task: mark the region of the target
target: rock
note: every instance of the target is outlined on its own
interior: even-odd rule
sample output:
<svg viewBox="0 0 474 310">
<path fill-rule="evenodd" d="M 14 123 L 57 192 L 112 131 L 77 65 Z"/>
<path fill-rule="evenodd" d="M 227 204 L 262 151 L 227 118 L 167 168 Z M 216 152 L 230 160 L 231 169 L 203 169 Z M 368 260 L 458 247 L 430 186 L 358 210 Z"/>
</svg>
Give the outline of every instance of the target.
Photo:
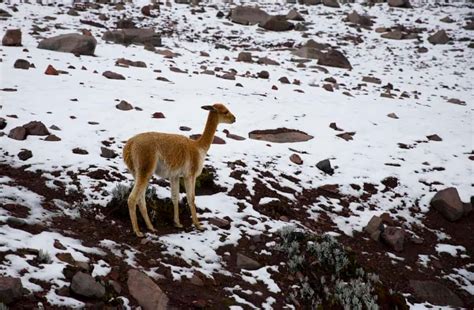
<svg viewBox="0 0 474 310">
<path fill-rule="evenodd" d="M 59 75 L 59 73 L 52 65 L 48 65 L 47 69 L 45 70 L 45 74 L 48 75 L 55 75 L 55 76 Z"/>
<path fill-rule="evenodd" d="M 105 147 L 101 147 L 101 152 L 100 156 L 106 158 L 111 159 L 116 157 L 119 155 L 113 150 L 109 149 Z"/>
<path fill-rule="evenodd" d="M 269 77 L 269 72 L 265 70 L 261 70 L 263 71 L 260 71 L 257 75 L 259 78 L 264 79 L 268 79 Z"/>
<path fill-rule="evenodd" d="M 355 136 L 355 132 L 345 132 L 337 135 L 336 136 L 345 140 L 346 141 L 354 140 L 353 139 L 354 134 Z"/>
<path fill-rule="evenodd" d="M 132 110 L 133 108 L 133 106 L 131 104 L 124 100 L 122 100 L 118 105 L 117 103 L 116 108 L 120 110 L 125 111 Z"/>
<path fill-rule="evenodd" d="M 245 140 L 245 138 L 238 135 L 233 134 L 231 133 L 226 129 L 222 131 L 226 134 L 226 137 L 237 141 L 241 141 Z"/>
<path fill-rule="evenodd" d="M 96 39 L 92 36 L 73 33 L 67 34 L 60 35 L 42 40 L 38 45 L 38 49 L 43 49 L 62 52 L 65 52 L 82 55 L 94 55 L 95 50 L 97 43 Z"/>
<path fill-rule="evenodd" d="M 464 215 L 467 215 L 472 211 L 473 207 L 471 202 L 467 203 L 463 203 L 463 209 Z"/>
<path fill-rule="evenodd" d="M 285 31 L 290 30 L 294 28 L 294 24 L 288 22 L 285 16 L 271 16 L 271 17 L 267 19 L 263 22 L 259 23 L 259 26 L 267 30 L 274 31 Z"/>
<path fill-rule="evenodd" d="M 438 134 L 434 134 L 432 135 L 426 136 L 428 140 L 433 141 L 442 141 L 442 138 L 437 135 Z"/>
<path fill-rule="evenodd" d="M 154 283 L 152 279 L 143 273 L 134 269 L 132 269 L 127 272 L 128 278 L 127 283 L 128 289 L 130 293 L 133 297 L 144 310 L 164 310 L 168 309 L 168 305 L 169 299 L 156 283 Z"/>
<path fill-rule="evenodd" d="M 212 143 L 213 144 L 220 144 L 218 145 L 226 144 L 225 140 L 217 136 L 214 136 Z M 193 134 L 195 135 L 190 135 L 189 138 L 193 140 L 198 140 L 201 136 L 201 134 Z"/>
<path fill-rule="evenodd" d="M 71 291 L 76 294 L 81 296 L 88 297 L 94 297 L 99 299 L 105 296 L 105 290 L 104 286 L 96 281 L 92 276 L 83 272 L 79 271 L 73 277 L 71 283 Z"/>
<path fill-rule="evenodd" d="M 364 229 L 365 233 L 366 231 L 374 241 L 379 241 L 381 233 L 384 231 L 384 227 L 383 222 L 381 218 L 377 216 L 373 216 L 370 220 L 366 227 Z"/>
<path fill-rule="evenodd" d="M 260 57 L 257 62 L 258 64 L 269 65 L 281 65 L 276 61 L 266 57 Z"/>
<path fill-rule="evenodd" d="M 447 35 L 445 31 L 446 30 L 439 30 L 434 34 L 428 37 L 428 41 L 432 44 L 436 45 L 437 44 L 446 44 L 450 39 Z"/>
<path fill-rule="evenodd" d="M 295 153 L 291 155 L 289 159 L 290 159 L 290 161 L 298 165 L 302 165 L 303 164 L 303 160 L 301 158 L 298 154 Z"/>
<path fill-rule="evenodd" d="M 330 160 L 328 159 L 324 159 L 326 160 L 319 161 L 316 165 L 317 168 L 326 173 L 330 175 L 331 175 L 334 173 L 334 169 L 331 166 Z"/>
<path fill-rule="evenodd" d="M 22 46 L 22 34 L 20 29 L 8 29 L 5 34 L 2 40 L 2 45 L 5 46 Z"/>
<path fill-rule="evenodd" d="M 311 39 L 310 38 L 303 46 L 292 52 L 295 55 L 304 58 L 314 59 L 318 59 L 322 57 L 323 53 L 322 51 L 325 50 L 329 49 L 331 46 L 328 44 L 319 43 Z"/>
<path fill-rule="evenodd" d="M 322 4 L 325 6 L 335 8 L 340 8 L 340 4 L 339 4 L 338 0 L 322 0 Z"/>
<path fill-rule="evenodd" d="M 303 16 L 295 9 L 292 9 L 287 13 L 286 18 L 287 20 L 302 21 L 304 21 L 305 20 Z"/>
<path fill-rule="evenodd" d="M 322 3 L 322 0 L 300 0 L 298 1 L 300 4 L 311 5 L 317 5 Z"/>
<path fill-rule="evenodd" d="M 229 221 L 225 219 L 217 218 L 210 218 L 209 221 L 209 223 L 222 229 L 223 229 L 227 230 L 231 228 L 231 225 Z"/>
<path fill-rule="evenodd" d="M 389 113 L 387 116 L 394 119 L 399 119 L 399 117 L 394 113 Z"/>
<path fill-rule="evenodd" d="M 259 269 L 261 266 L 261 264 L 254 260 L 240 253 L 237 253 L 236 264 L 237 268 L 241 269 L 254 270 Z"/>
<path fill-rule="evenodd" d="M 146 68 L 147 67 L 145 63 L 146 62 L 140 61 L 132 61 L 124 58 L 120 58 L 116 61 L 116 65 L 127 66 L 138 67 L 142 68 Z"/>
<path fill-rule="evenodd" d="M 380 79 L 375 77 L 368 76 L 364 76 L 362 80 L 364 82 L 377 84 L 381 84 L 382 83 Z"/>
<path fill-rule="evenodd" d="M 87 155 L 89 153 L 85 150 L 80 148 L 75 148 L 71 151 L 75 154 L 83 155 Z"/>
<path fill-rule="evenodd" d="M 180 125 L 179 130 L 184 131 L 190 131 L 193 130 L 189 127 L 185 126 L 181 126 Z"/>
<path fill-rule="evenodd" d="M 240 52 L 237 58 L 237 61 L 240 62 L 245 62 L 252 63 L 252 56 L 250 52 Z"/>
<path fill-rule="evenodd" d="M 456 21 L 449 16 L 447 16 L 439 20 L 442 22 L 449 23 L 453 23 Z"/>
<path fill-rule="evenodd" d="M 441 284 L 434 281 L 426 281 L 410 280 L 409 282 L 410 286 L 413 290 L 415 296 L 423 301 L 426 301 L 432 304 L 442 306 L 463 307 L 464 305 L 461 299 L 454 293 L 448 288 Z"/>
<path fill-rule="evenodd" d="M 151 17 L 151 7 L 150 5 L 146 5 L 141 8 L 141 12 L 144 16 Z"/>
<path fill-rule="evenodd" d="M 53 134 L 48 135 L 44 140 L 47 141 L 53 142 L 62 141 L 60 140 L 62 139 L 57 136 Z"/>
<path fill-rule="evenodd" d="M 382 240 L 386 243 L 393 249 L 398 252 L 399 252 L 403 251 L 405 232 L 402 228 L 390 226 L 387 226 L 383 231 L 381 235 Z"/>
<path fill-rule="evenodd" d="M 474 30 L 474 21 L 471 20 L 471 21 L 466 24 L 467 25 L 463 27 L 464 29 L 469 30 Z"/>
<path fill-rule="evenodd" d="M 11 17 L 12 15 L 8 12 L 3 9 L 0 9 L 0 17 L 5 18 Z"/>
<path fill-rule="evenodd" d="M 121 29 L 131 29 L 136 28 L 135 21 L 134 23 L 132 19 L 119 19 L 116 23 L 116 28 Z"/>
<path fill-rule="evenodd" d="M 121 74 L 110 71 L 104 71 L 102 75 L 107 78 L 109 79 L 120 80 L 125 80 L 125 77 L 122 75 Z"/>
<path fill-rule="evenodd" d="M 5 304 L 9 304 L 23 296 L 23 292 L 24 290 L 20 278 L 16 278 L 4 276 L 0 276 L 0 301 Z"/>
<path fill-rule="evenodd" d="M 244 25 L 253 25 L 262 23 L 266 21 L 271 16 L 259 8 L 247 6 L 238 6 L 230 10 L 229 18 L 232 22 Z"/>
<path fill-rule="evenodd" d="M 17 154 L 17 155 L 20 160 L 25 161 L 32 157 L 33 157 L 33 155 L 31 151 L 26 149 L 25 149 L 21 151 Z"/>
<path fill-rule="evenodd" d="M 145 45 L 149 45 L 154 47 L 161 46 L 161 38 L 160 34 L 156 33 L 154 29 L 150 29 L 144 28 L 135 29 L 131 28 L 132 29 L 125 29 L 110 31 L 105 32 L 102 38 L 103 40 L 112 42 L 118 44 L 128 45 L 133 44 Z"/>
<path fill-rule="evenodd" d="M 437 192 L 430 202 L 431 207 L 435 209 L 443 215 L 447 219 L 450 221 L 454 221 L 458 220 L 463 216 L 464 212 L 463 204 L 459 196 L 457 189 L 453 187 L 450 187 Z"/>
<path fill-rule="evenodd" d="M 0 117 L 0 130 L 2 130 L 7 126 L 7 122 L 5 118 L 4 120 L 4 118 Z"/>
<path fill-rule="evenodd" d="M 152 114 L 152 118 L 160 119 L 164 119 L 165 117 L 165 115 L 161 112 L 156 112 Z"/>
<path fill-rule="evenodd" d="M 71 8 L 71 9 L 68 10 L 67 15 L 74 16 L 79 16 L 79 13 L 75 10 Z"/>
<path fill-rule="evenodd" d="M 446 101 L 449 103 L 460 105 L 464 105 L 462 106 L 466 105 L 466 102 L 456 98 L 451 98 Z"/>
<path fill-rule="evenodd" d="M 21 59 L 17 59 L 14 64 L 14 68 L 19 69 L 23 69 L 28 70 L 30 68 L 30 64 L 27 60 Z"/>
<path fill-rule="evenodd" d="M 32 121 L 22 126 L 25 128 L 26 132 L 27 135 L 31 135 L 46 136 L 50 134 L 47 128 L 42 122 L 38 121 Z"/>
<path fill-rule="evenodd" d="M 354 10 L 346 16 L 345 21 L 362 26 L 367 27 L 371 27 L 373 24 L 374 23 L 369 16 L 365 15 L 361 15 L 356 11 Z"/>
<path fill-rule="evenodd" d="M 26 130 L 25 128 L 20 126 L 21 127 L 16 127 L 11 130 L 10 131 L 8 135 L 9 138 L 17 140 L 25 140 L 27 136 Z"/>
<path fill-rule="evenodd" d="M 325 89 L 327 91 L 332 92 L 334 91 L 333 86 L 331 84 L 327 84 L 327 83 L 322 86 L 324 90 Z"/>
<path fill-rule="evenodd" d="M 331 122 L 333 123 L 330 123 L 329 127 L 332 129 L 336 130 L 337 131 L 343 131 L 343 129 L 338 127 L 336 123 L 335 122 Z"/>
<path fill-rule="evenodd" d="M 282 77 L 278 80 L 283 84 L 290 84 L 290 82 L 287 77 Z"/>
<path fill-rule="evenodd" d="M 223 75 L 217 76 L 223 79 L 230 80 L 235 80 L 236 78 L 235 79 L 235 74 L 233 73 L 224 73 Z"/>
<path fill-rule="evenodd" d="M 203 285 L 204 287 L 204 283 L 203 280 L 197 275 L 199 274 L 194 273 L 192 277 L 189 279 L 190 283 L 196 286 L 202 287 Z"/>
<path fill-rule="evenodd" d="M 285 143 L 302 142 L 307 141 L 313 139 L 313 136 L 309 135 L 304 132 L 298 130 L 283 128 L 276 128 L 278 129 L 260 130 L 255 130 L 249 133 L 249 138 L 257 140 L 260 140 L 277 143 Z"/>
<path fill-rule="evenodd" d="M 352 67 L 349 62 L 347 58 L 339 51 L 333 49 L 328 52 L 322 54 L 317 63 L 319 65 L 335 67 L 348 69 L 352 69 Z"/>
<path fill-rule="evenodd" d="M 382 34 L 381 37 L 383 38 L 397 40 L 402 40 L 404 38 L 404 34 L 399 30 L 394 30 Z"/>
<path fill-rule="evenodd" d="M 412 7 L 409 1 L 410 0 L 388 0 L 388 4 L 390 7 L 405 8 L 410 8 Z"/>
</svg>

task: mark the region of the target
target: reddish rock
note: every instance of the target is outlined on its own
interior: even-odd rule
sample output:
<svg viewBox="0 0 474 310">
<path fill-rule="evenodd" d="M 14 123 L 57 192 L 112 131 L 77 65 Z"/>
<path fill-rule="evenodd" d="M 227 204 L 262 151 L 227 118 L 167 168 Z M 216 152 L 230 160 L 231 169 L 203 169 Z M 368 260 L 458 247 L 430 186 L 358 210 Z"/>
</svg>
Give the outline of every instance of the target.
<svg viewBox="0 0 474 310">
<path fill-rule="evenodd" d="M 249 138 L 257 140 L 261 140 L 270 142 L 281 143 L 304 142 L 313 139 L 313 136 L 309 135 L 306 133 L 298 130 L 285 128 L 276 128 L 278 129 L 260 130 L 255 130 L 249 133 Z"/>
<path fill-rule="evenodd" d="M 209 223 L 222 229 L 229 230 L 231 226 L 231 224 L 228 220 L 219 218 L 211 218 L 210 220 L 209 218 Z"/>
<path fill-rule="evenodd" d="M 382 83 L 380 79 L 375 77 L 368 76 L 364 76 L 362 80 L 364 82 L 377 84 L 381 84 Z"/>
<path fill-rule="evenodd" d="M 278 80 L 283 84 L 290 84 L 290 82 L 288 78 L 286 77 L 282 77 Z"/>
<path fill-rule="evenodd" d="M 364 231 L 368 233 L 371 238 L 375 241 L 379 241 L 382 230 L 383 232 L 384 227 L 383 222 L 381 218 L 377 216 L 373 216 L 369 222 L 364 229 Z"/>
<path fill-rule="evenodd" d="M 42 122 L 38 121 L 32 121 L 22 126 L 25 128 L 27 135 L 32 135 L 45 136 L 49 135 L 49 132 L 47 128 Z"/>
<path fill-rule="evenodd" d="M 21 59 L 17 59 L 14 64 L 14 68 L 18 69 L 22 69 L 27 70 L 29 69 L 31 65 L 30 64 L 27 60 Z"/>
<path fill-rule="evenodd" d="M 5 46 L 21 46 L 22 44 L 22 34 L 20 29 L 8 29 L 5 34 L 2 40 L 2 45 Z"/>
<path fill-rule="evenodd" d="M 59 75 L 59 73 L 52 65 L 48 65 L 48 66 L 45 72 L 46 75 Z"/>
<path fill-rule="evenodd" d="M 290 156 L 290 161 L 298 165 L 299 165 L 303 164 L 303 160 L 301 158 L 298 154 L 295 153 Z"/>
<path fill-rule="evenodd" d="M 336 136 L 341 138 L 347 141 L 353 140 L 353 136 L 355 135 L 355 132 L 347 132 L 340 134 L 336 135 Z"/>
<path fill-rule="evenodd" d="M 4 276 L 0 276 L 0 300 L 5 304 L 9 304 L 19 299 L 23 296 L 24 292 L 23 286 L 20 278 L 16 278 Z"/>
<path fill-rule="evenodd" d="M 104 71 L 102 75 L 107 78 L 109 79 L 120 80 L 125 80 L 125 77 L 123 75 L 110 71 Z"/>
<path fill-rule="evenodd" d="M 427 138 L 428 140 L 433 141 L 442 141 L 442 138 L 437 135 L 438 134 L 434 134 L 432 135 L 428 135 Z"/>
<path fill-rule="evenodd" d="M 152 118 L 161 119 L 165 118 L 165 115 L 161 112 L 156 112 L 152 114 Z"/>
<path fill-rule="evenodd" d="M 318 60 L 318 65 L 328 66 L 342 68 L 348 69 L 352 69 L 352 67 L 350 63 L 346 57 L 339 51 L 333 49 L 326 53 L 322 53 Z"/>
<path fill-rule="evenodd" d="M 332 85 L 330 84 L 324 84 L 322 87 L 327 91 L 332 92 L 334 91 Z"/>
<path fill-rule="evenodd" d="M 124 100 L 123 100 L 118 104 L 117 103 L 116 108 L 123 111 L 128 111 L 133 109 L 133 106 L 131 104 Z"/>
<path fill-rule="evenodd" d="M 45 141 L 50 141 L 54 142 L 61 141 L 61 140 L 62 139 L 57 136 L 53 134 L 48 135 L 45 139 Z"/>
<path fill-rule="evenodd" d="M 445 31 L 446 30 L 439 30 L 434 34 L 428 37 L 428 41 L 432 44 L 436 45 L 437 44 L 444 44 L 448 43 L 450 39 L 447 35 Z"/>
<path fill-rule="evenodd" d="M 25 128 L 20 126 L 21 127 L 16 127 L 11 130 L 10 131 L 8 135 L 9 138 L 17 140 L 25 140 L 27 136 L 26 130 Z"/>
<path fill-rule="evenodd" d="M 405 8 L 410 8 L 412 7 L 409 1 L 410 0 L 388 0 L 388 4 L 390 7 Z"/>
<path fill-rule="evenodd" d="M 237 58 L 237 61 L 240 62 L 244 62 L 251 63 L 252 61 L 252 56 L 250 52 L 240 52 Z"/>
<path fill-rule="evenodd" d="M 167 296 L 153 280 L 144 273 L 134 269 L 132 269 L 127 272 L 128 277 L 127 284 L 129 292 L 138 303 L 144 310 L 163 310 L 168 309 L 168 304 L 169 300 Z"/>
<path fill-rule="evenodd" d="M 269 77 L 269 72 L 264 70 L 263 70 L 261 71 L 256 75 L 260 78 L 263 79 L 268 79 Z"/>
<path fill-rule="evenodd" d="M 80 148 L 75 148 L 71 151 L 75 154 L 83 155 L 87 155 L 89 153 L 85 150 Z"/>
<path fill-rule="evenodd" d="M 31 151 L 26 149 L 25 149 L 21 151 L 17 154 L 17 155 L 20 160 L 25 161 L 32 157 L 33 157 L 33 155 Z"/>
<path fill-rule="evenodd" d="M 387 116 L 394 119 L 399 119 L 399 117 L 394 113 L 389 113 Z"/>
</svg>

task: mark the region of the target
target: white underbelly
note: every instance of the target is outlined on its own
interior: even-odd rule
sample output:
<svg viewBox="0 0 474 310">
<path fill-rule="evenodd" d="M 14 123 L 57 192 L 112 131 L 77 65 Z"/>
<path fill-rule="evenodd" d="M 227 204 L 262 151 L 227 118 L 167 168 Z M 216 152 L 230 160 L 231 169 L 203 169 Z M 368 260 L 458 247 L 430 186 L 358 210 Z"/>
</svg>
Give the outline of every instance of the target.
<svg viewBox="0 0 474 310">
<path fill-rule="evenodd" d="M 155 174 L 160 177 L 164 178 L 183 177 L 185 173 L 185 167 L 180 168 L 171 170 L 163 161 L 159 160 L 158 159 L 157 165 L 155 170 Z"/>
</svg>

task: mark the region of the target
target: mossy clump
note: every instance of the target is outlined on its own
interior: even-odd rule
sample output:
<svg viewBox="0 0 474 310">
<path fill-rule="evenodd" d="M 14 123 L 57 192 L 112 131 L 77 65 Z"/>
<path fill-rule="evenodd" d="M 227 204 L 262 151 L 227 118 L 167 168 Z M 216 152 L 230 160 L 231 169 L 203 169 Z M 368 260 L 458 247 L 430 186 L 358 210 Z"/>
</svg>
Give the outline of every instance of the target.
<svg viewBox="0 0 474 310">
<path fill-rule="evenodd" d="M 211 195 L 217 193 L 226 191 L 227 189 L 215 183 L 216 178 L 217 178 L 216 174 L 215 169 L 210 166 L 205 166 L 203 169 L 201 174 L 196 178 L 195 189 L 195 195 Z M 184 181 L 181 177 L 180 182 L 180 192 L 185 193 Z"/>
<path fill-rule="evenodd" d="M 297 275 L 298 285 L 292 286 L 292 290 L 289 294 L 289 300 L 301 300 L 304 309 L 366 309 L 370 310 L 383 309 L 408 309 L 405 299 L 400 294 L 394 293 L 385 286 L 376 274 L 366 272 L 357 262 L 354 254 L 346 250 L 343 245 L 330 235 L 324 235 L 320 236 L 288 226 L 280 230 L 281 244 L 277 245 L 277 249 L 287 254 L 288 260 L 287 264 L 291 272 Z"/>
<path fill-rule="evenodd" d="M 145 194 L 145 199 L 149 216 L 153 224 L 157 226 L 173 226 L 174 208 L 171 200 L 169 197 L 165 198 L 159 198 L 154 186 L 149 185 Z M 104 213 L 108 216 L 114 217 L 125 221 L 129 221 L 128 198 L 133 187 L 133 183 L 130 186 L 119 184 L 112 190 L 111 201 L 106 205 Z M 188 218 L 191 216 L 184 197 L 179 203 L 179 213 L 181 219 Z M 137 206 L 137 218 L 141 227 L 145 225 Z"/>
</svg>

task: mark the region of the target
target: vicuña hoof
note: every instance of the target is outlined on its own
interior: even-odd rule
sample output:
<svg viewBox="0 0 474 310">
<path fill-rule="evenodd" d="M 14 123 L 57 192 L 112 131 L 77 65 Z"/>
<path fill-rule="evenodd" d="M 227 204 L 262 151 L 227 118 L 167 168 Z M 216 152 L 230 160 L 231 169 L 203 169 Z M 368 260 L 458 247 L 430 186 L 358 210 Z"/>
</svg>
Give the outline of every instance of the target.
<svg viewBox="0 0 474 310">
<path fill-rule="evenodd" d="M 174 226 L 177 228 L 183 228 L 183 225 L 180 223 L 174 223 Z"/>
<path fill-rule="evenodd" d="M 144 236 L 144 234 L 142 232 L 138 231 L 134 233 L 136 234 L 136 236 L 140 238 L 143 238 Z"/>
</svg>

